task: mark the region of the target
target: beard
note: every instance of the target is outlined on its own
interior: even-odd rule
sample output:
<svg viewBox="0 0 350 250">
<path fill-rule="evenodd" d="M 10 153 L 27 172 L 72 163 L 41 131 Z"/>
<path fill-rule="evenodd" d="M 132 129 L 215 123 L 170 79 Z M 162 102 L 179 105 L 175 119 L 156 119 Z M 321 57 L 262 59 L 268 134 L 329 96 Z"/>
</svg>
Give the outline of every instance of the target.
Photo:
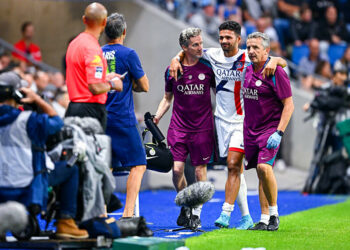
<svg viewBox="0 0 350 250">
<path fill-rule="evenodd" d="M 234 50 L 234 46 L 230 44 L 225 44 L 221 45 L 221 47 L 224 52 L 229 52 Z"/>
</svg>

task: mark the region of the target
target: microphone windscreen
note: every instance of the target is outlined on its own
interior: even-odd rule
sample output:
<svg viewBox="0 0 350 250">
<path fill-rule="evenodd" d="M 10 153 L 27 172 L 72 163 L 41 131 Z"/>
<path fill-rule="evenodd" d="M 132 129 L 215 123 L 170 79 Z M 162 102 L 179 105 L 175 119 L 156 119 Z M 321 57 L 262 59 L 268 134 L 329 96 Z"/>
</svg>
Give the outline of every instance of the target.
<svg viewBox="0 0 350 250">
<path fill-rule="evenodd" d="M 13 201 L 9 201 L 0 205 L 0 235 L 2 235 L 7 232 L 10 231 L 16 233 L 18 233 L 22 231 L 26 228 L 28 221 L 28 217 L 26 209 L 23 205 L 17 202 Z"/>
<path fill-rule="evenodd" d="M 175 201 L 176 205 L 180 206 L 195 207 L 200 205 L 203 204 L 211 199 L 214 194 L 215 190 L 214 186 L 211 182 L 205 181 L 199 181 L 185 188 L 178 193 L 175 199 Z"/>
</svg>

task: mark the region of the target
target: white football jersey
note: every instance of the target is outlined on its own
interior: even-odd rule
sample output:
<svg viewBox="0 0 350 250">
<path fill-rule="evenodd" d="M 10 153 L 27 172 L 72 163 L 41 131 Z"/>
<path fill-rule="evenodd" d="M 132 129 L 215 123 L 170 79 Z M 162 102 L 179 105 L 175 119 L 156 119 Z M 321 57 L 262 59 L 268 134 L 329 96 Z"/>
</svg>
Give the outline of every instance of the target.
<svg viewBox="0 0 350 250">
<path fill-rule="evenodd" d="M 244 116 L 244 109 L 242 88 L 246 69 L 250 64 L 250 60 L 247 51 L 240 49 L 236 55 L 232 57 L 225 57 L 222 48 L 212 48 L 208 49 L 204 49 L 203 58 L 209 61 L 215 74 L 216 86 L 216 105 L 215 116 L 227 122 L 233 123 L 234 122 L 243 122 Z"/>
</svg>

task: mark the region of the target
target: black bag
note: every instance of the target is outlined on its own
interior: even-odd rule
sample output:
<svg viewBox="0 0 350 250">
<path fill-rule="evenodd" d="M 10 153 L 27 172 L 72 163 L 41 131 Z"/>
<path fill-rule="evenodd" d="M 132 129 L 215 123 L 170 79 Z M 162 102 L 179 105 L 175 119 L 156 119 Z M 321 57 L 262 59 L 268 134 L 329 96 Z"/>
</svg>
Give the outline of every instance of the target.
<svg viewBox="0 0 350 250">
<path fill-rule="evenodd" d="M 142 136 L 143 141 L 145 140 L 145 136 L 148 131 L 152 133 L 152 142 L 146 143 L 144 144 L 146 153 L 147 169 L 148 169 L 164 173 L 168 172 L 172 169 L 174 161 L 173 162 L 173 157 L 169 149 L 163 141 L 165 138 L 155 123 L 153 123 L 153 117 L 148 111 L 144 117 L 147 128 L 143 131 Z"/>
<path fill-rule="evenodd" d="M 78 226 L 82 229 L 83 229 L 87 230 L 89 234 L 89 238 L 96 238 L 99 236 L 104 236 L 107 238 L 111 238 L 113 239 L 121 237 L 121 232 L 118 226 L 114 217 L 110 217 L 106 218 L 105 217 L 99 218 L 101 217 L 96 217 L 83 222 Z"/>
<path fill-rule="evenodd" d="M 327 156 L 323 159 L 320 174 L 319 172 L 318 180 L 315 181 L 315 193 L 336 194 L 350 194 L 350 181 L 346 174 L 347 169 L 349 161 L 341 154 L 341 151 L 337 151 Z"/>
<path fill-rule="evenodd" d="M 165 145 L 158 145 L 152 142 L 150 143 L 146 143 L 144 144 L 146 153 L 147 167 L 147 169 L 165 173 L 169 172 L 172 169 L 173 165 L 173 157 L 169 149 Z"/>
</svg>

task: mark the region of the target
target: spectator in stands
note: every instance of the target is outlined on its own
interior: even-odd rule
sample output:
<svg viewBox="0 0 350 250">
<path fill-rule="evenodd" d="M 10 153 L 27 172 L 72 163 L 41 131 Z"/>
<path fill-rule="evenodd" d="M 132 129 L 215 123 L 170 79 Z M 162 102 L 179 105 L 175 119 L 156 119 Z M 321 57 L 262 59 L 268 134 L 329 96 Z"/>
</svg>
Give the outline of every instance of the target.
<svg viewBox="0 0 350 250">
<path fill-rule="evenodd" d="M 218 38 L 218 31 L 217 31 L 220 24 L 220 19 L 215 13 L 215 9 L 214 5 L 210 2 L 205 2 L 201 7 L 201 11 L 200 11 L 192 16 L 189 20 L 189 24 L 192 26 L 200 28 L 203 31 L 211 36 L 215 38 Z"/>
<path fill-rule="evenodd" d="M 60 117 L 63 118 L 68 107 L 69 103 L 69 98 L 66 85 L 62 87 L 57 89 L 55 94 L 54 99 L 52 102 L 52 105 L 55 110 Z"/>
<path fill-rule="evenodd" d="M 293 19 L 291 23 L 291 37 L 294 42 L 295 47 L 296 46 L 300 46 L 305 43 L 308 43 L 310 39 L 315 38 L 316 24 L 312 19 L 312 12 L 310 8 L 309 8 L 307 4 L 303 4 L 300 9 L 300 19 Z"/>
<path fill-rule="evenodd" d="M 320 54 L 319 44 L 318 40 L 314 38 L 310 40 L 308 45 L 309 49 L 309 55 L 304 55 L 306 56 L 302 57 L 299 63 L 299 72 L 305 76 L 314 74 L 316 66 L 321 60 L 328 61 L 328 57 L 324 57 L 324 56 Z"/>
<path fill-rule="evenodd" d="M 9 52 L 5 52 L 0 55 L 0 72 L 2 71 L 6 71 L 6 69 L 10 66 L 11 60 L 11 54 Z"/>
<path fill-rule="evenodd" d="M 46 72 L 42 71 L 37 71 L 34 76 L 34 83 L 31 88 L 40 95 L 43 93 L 49 84 L 50 80 L 49 76 Z"/>
<path fill-rule="evenodd" d="M 277 5 L 278 15 L 276 19 L 274 21 L 274 25 L 278 33 L 279 39 L 280 42 L 283 50 L 285 50 L 287 44 L 291 38 L 290 37 L 290 23 L 291 19 L 300 17 L 299 16 L 300 6 L 302 5 L 303 1 L 304 0 L 277 0 Z"/>
<path fill-rule="evenodd" d="M 192 12 L 192 4 L 190 1 L 184 0 L 175 0 L 175 8 L 176 6 L 175 13 L 175 17 L 183 21 L 187 21 Z"/>
<path fill-rule="evenodd" d="M 342 58 L 337 60 L 334 64 L 333 68 L 334 72 L 339 70 L 340 69 L 345 68 L 348 72 L 348 76 L 347 78 L 349 81 L 350 77 L 350 46 L 348 46 L 345 51 Z"/>
<path fill-rule="evenodd" d="M 325 13 L 327 8 L 331 6 L 337 7 L 336 8 L 338 11 L 339 9 L 339 3 L 338 5 L 339 0 L 309 0 L 309 5 L 312 11 L 313 19 L 317 22 L 318 22 L 322 21 L 325 17 Z"/>
<path fill-rule="evenodd" d="M 303 84 L 303 88 L 308 90 L 313 89 L 315 89 L 326 86 L 328 85 L 333 76 L 330 64 L 328 61 L 320 60 L 316 66 L 315 70 L 315 74 L 313 75 L 308 76 L 302 83 Z"/>
<path fill-rule="evenodd" d="M 251 25 L 255 26 L 255 22 L 259 18 L 264 15 L 269 14 L 273 17 L 275 17 L 277 12 L 276 5 L 276 1 L 278 0 L 245 0 L 242 2 L 242 6 L 243 18 L 246 26 L 247 25 Z"/>
<path fill-rule="evenodd" d="M 325 19 L 319 23 L 317 37 L 320 41 L 320 48 L 322 54 L 326 54 L 328 50 L 329 44 L 337 44 L 335 45 L 343 44 L 350 41 L 350 37 L 345 25 L 339 18 L 337 9 L 333 6 L 331 6 L 326 9 L 325 15 Z"/>
<path fill-rule="evenodd" d="M 281 47 L 277 33 L 275 29 L 272 25 L 272 20 L 271 16 L 267 14 L 262 16 L 257 20 L 256 25 L 257 31 L 263 33 L 267 34 L 270 39 L 270 45 L 271 55 L 276 56 L 281 56 L 282 54 Z"/>
<path fill-rule="evenodd" d="M 34 26 L 31 21 L 30 23 L 29 21 L 23 23 L 21 29 L 22 35 L 22 39 L 16 43 L 14 45 L 15 48 L 24 53 L 28 56 L 31 56 L 34 60 L 39 61 L 41 61 L 41 54 L 40 47 L 34 43 L 33 44 L 34 30 Z M 15 60 L 23 61 L 30 64 L 28 60 L 24 57 L 14 52 L 13 51 L 13 56 Z"/>
<path fill-rule="evenodd" d="M 64 76 L 61 72 L 52 72 L 54 73 L 49 73 L 50 80 L 51 81 L 49 82 L 57 88 L 59 88 L 65 85 L 65 81 Z"/>
<path fill-rule="evenodd" d="M 237 15 L 230 15 L 228 19 L 229 21 L 233 21 L 239 23 L 241 26 L 241 40 L 239 45 L 241 48 L 245 48 L 246 46 L 247 31 L 244 25 L 243 26 L 243 22 L 242 17 L 241 17 Z"/>
<path fill-rule="evenodd" d="M 218 8 L 218 15 L 221 21 L 222 22 L 228 20 L 233 15 L 238 17 L 236 18 L 242 20 L 242 12 L 240 7 L 238 6 L 237 5 L 237 0 L 225 0 L 225 2 L 224 3 L 219 5 Z M 230 20 L 232 20 L 231 18 Z"/>
<path fill-rule="evenodd" d="M 344 1 L 342 1 L 342 2 L 339 9 L 340 16 L 342 16 L 343 20 L 346 24 L 348 32 L 350 32 L 350 1 L 346 0 Z"/>
</svg>

